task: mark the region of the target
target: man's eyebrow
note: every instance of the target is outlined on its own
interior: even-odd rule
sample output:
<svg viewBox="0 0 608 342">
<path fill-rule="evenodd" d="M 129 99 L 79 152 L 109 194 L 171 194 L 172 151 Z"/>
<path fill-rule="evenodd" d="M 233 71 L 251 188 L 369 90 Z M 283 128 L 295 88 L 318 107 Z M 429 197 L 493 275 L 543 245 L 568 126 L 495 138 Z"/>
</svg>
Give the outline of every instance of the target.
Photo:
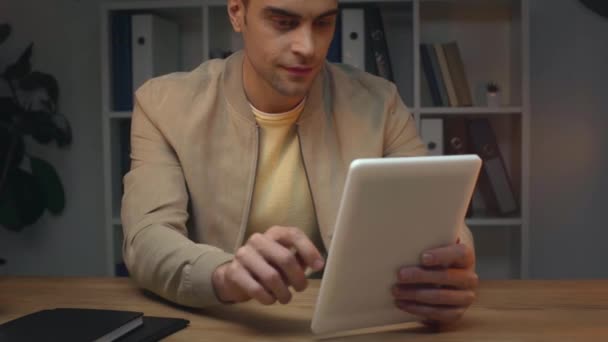
<svg viewBox="0 0 608 342">
<path fill-rule="evenodd" d="M 303 17 L 302 16 L 296 13 L 284 9 L 271 6 L 268 6 L 263 9 L 263 12 L 267 15 L 275 15 L 284 16 L 301 19 Z M 321 18 L 338 14 L 339 13 L 339 9 L 338 8 L 334 8 L 323 13 L 316 17 L 315 19 Z"/>
<path fill-rule="evenodd" d="M 339 9 L 338 8 L 334 8 L 334 9 L 329 10 L 319 15 L 316 19 L 330 16 L 337 15 L 339 13 Z"/>
<path fill-rule="evenodd" d="M 291 17 L 298 18 L 302 18 L 299 14 L 280 8 L 269 6 L 268 6 L 263 9 L 263 12 L 267 15 L 277 15 Z"/>
</svg>

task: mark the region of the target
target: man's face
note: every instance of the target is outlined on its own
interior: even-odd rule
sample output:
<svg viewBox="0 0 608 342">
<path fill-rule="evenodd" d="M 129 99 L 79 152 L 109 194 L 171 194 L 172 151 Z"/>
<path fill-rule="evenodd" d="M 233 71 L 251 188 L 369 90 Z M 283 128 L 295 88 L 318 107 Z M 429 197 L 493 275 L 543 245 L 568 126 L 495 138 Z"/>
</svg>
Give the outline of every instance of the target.
<svg viewBox="0 0 608 342">
<path fill-rule="evenodd" d="M 288 97 L 305 95 L 322 67 L 333 36 L 337 12 L 337 0 L 249 0 L 246 9 L 233 18 L 233 25 L 235 20 L 239 21 L 239 25 L 234 28 L 242 32 L 247 60 L 260 81 L 264 81 L 280 94 Z"/>
</svg>

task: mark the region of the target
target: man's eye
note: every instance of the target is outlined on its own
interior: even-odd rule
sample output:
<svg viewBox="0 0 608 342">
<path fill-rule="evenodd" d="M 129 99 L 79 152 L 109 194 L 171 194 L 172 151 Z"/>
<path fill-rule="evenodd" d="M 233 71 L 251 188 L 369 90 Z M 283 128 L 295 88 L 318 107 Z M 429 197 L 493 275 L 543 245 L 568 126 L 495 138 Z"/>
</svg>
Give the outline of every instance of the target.
<svg viewBox="0 0 608 342">
<path fill-rule="evenodd" d="M 329 20 L 321 20 L 317 21 L 317 26 L 325 28 L 326 27 L 330 27 L 333 23 Z"/>
<path fill-rule="evenodd" d="M 329 19 L 323 19 L 325 20 L 320 20 L 316 21 L 316 25 L 323 28 L 332 26 L 333 25 L 333 21 Z"/>
<path fill-rule="evenodd" d="M 278 29 L 282 30 L 286 30 L 291 29 L 297 27 L 298 23 L 298 21 L 293 19 L 279 18 L 273 20 L 274 24 Z"/>
</svg>

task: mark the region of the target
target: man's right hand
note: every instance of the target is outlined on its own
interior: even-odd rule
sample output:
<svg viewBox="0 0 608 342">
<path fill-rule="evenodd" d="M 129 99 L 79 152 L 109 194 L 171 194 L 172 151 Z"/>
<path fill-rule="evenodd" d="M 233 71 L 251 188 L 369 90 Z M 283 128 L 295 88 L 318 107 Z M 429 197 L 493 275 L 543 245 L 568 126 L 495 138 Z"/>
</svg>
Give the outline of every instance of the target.
<svg viewBox="0 0 608 342">
<path fill-rule="evenodd" d="M 214 272 L 212 278 L 213 285 L 217 296 L 222 302 L 243 302 L 250 299 L 254 299 L 265 305 L 274 304 L 277 300 L 283 304 L 288 303 L 292 297 L 289 286 L 299 292 L 304 290 L 307 286 L 307 279 L 305 273 L 306 268 L 310 267 L 314 272 L 323 269 L 324 261 L 320 253 L 307 236 L 299 229 L 291 227 L 273 226 L 263 234 L 257 233 L 253 234 L 245 244 L 236 251 L 235 258 L 230 262 L 219 266 Z"/>
</svg>

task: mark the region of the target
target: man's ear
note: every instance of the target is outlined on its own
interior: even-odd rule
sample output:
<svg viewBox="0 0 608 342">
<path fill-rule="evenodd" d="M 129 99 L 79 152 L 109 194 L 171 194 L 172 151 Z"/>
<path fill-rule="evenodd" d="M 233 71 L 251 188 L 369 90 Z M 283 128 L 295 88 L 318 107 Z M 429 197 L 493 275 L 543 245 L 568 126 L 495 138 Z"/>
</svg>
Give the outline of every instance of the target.
<svg viewBox="0 0 608 342">
<path fill-rule="evenodd" d="M 228 0 L 228 4 L 227 9 L 231 24 L 235 32 L 242 32 L 243 27 L 245 22 L 245 16 L 246 12 L 245 7 L 242 0 Z"/>
</svg>

